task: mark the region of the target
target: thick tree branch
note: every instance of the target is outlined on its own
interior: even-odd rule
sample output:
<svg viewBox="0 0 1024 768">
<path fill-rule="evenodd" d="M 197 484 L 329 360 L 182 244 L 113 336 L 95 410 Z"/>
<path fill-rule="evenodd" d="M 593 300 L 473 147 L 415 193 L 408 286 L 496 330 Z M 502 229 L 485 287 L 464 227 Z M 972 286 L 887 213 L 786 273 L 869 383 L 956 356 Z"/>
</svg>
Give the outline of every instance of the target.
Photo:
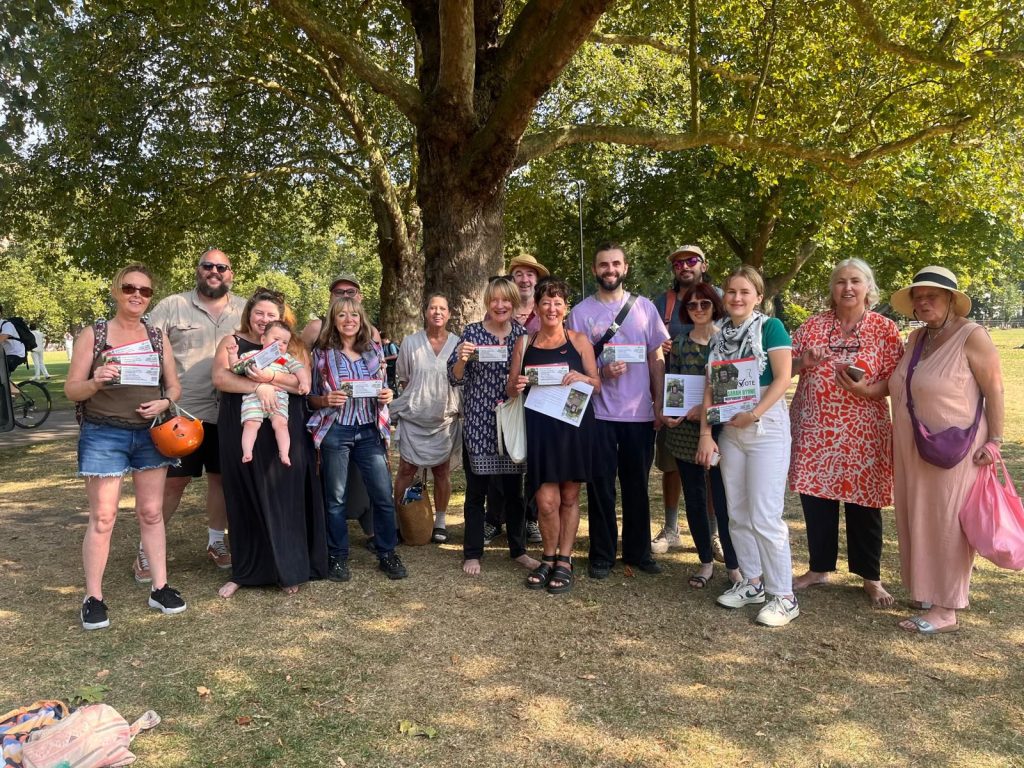
<svg viewBox="0 0 1024 768">
<path fill-rule="evenodd" d="M 422 108 L 421 96 L 415 86 L 395 76 L 374 62 L 368 53 L 361 48 L 347 35 L 322 16 L 314 12 L 307 3 L 300 0 L 270 0 L 270 7 L 318 44 L 334 53 L 361 79 L 377 92 L 391 100 L 402 114 L 415 123 L 419 121 Z"/>
<path fill-rule="evenodd" d="M 895 55 L 906 60 L 921 64 L 927 64 L 951 71 L 963 71 L 967 68 L 964 63 L 935 52 L 931 53 L 918 50 L 912 47 L 891 40 L 882 28 L 875 16 L 868 0 L 847 0 L 857 17 L 865 33 L 866 38 L 881 50 Z"/>
<path fill-rule="evenodd" d="M 752 135 L 759 108 L 761 95 L 770 70 L 773 52 L 778 31 L 778 21 L 776 11 L 776 0 L 772 0 L 771 6 L 768 12 L 770 16 L 770 29 L 767 40 L 762 68 L 757 84 L 755 88 L 748 113 L 748 117 L 746 125 L 746 132 Z"/>
<path fill-rule="evenodd" d="M 719 233 L 742 263 L 747 263 L 747 255 L 748 251 L 745 245 L 737 238 L 723 221 L 715 219 L 714 224 Z"/>
<path fill-rule="evenodd" d="M 440 37 L 441 41 L 439 73 L 437 87 L 441 102 L 454 111 L 460 121 L 472 115 L 476 56 L 474 9 L 472 0 L 440 0 L 439 7 Z"/>
<path fill-rule="evenodd" d="M 473 139 L 462 168 L 468 177 L 475 177 L 482 187 L 491 187 L 498 184 L 514 160 L 518 144 L 533 114 L 534 107 L 569 62 L 612 0 L 564 0 L 562 7 L 544 34 L 540 37 L 499 98 L 486 123 Z"/>
<path fill-rule="evenodd" d="M 677 151 L 706 146 L 726 148 L 741 152 L 767 152 L 806 161 L 819 166 L 837 165 L 856 167 L 876 158 L 897 153 L 911 146 L 938 136 L 954 134 L 964 130 L 974 119 L 974 115 L 967 115 L 946 123 L 929 126 L 900 139 L 884 142 L 858 152 L 851 153 L 822 147 L 804 146 L 783 140 L 732 133 L 705 131 L 696 134 L 688 132 L 676 134 L 650 129 L 616 125 L 581 125 L 540 132 L 523 137 L 516 160 L 516 166 L 520 167 L 535 159 L 574 145 L 585 143 L 604 143 L 646 147 L 658 151 Z"/>
<path fill-rule="evenodd" d="M 590 42 L 601 45 L 636 46 L 644 46 L 651 47 L 676 56 L 688 56 L 688 46 L 677 46 L 657 38 L 637 35 L 624 35 L 593 33 L 587 38 Z M 756 84 L 759 79 L 759 75 L 738 73 L 726 67 L 713 63 L 709 60 L 698 55 L 695 60 L 700 70 L 717 76 L 724 80 L 748 84 Z"/>
<path fill-rule="evenodd" d="M 506 35 L 494 68 L 501 80 L 506 81 L 518 70 L 538 40 L 548 29 L 562 4 L 562 0 L 531 0 L 518 15 L 510 32 Z"/>
</svg>

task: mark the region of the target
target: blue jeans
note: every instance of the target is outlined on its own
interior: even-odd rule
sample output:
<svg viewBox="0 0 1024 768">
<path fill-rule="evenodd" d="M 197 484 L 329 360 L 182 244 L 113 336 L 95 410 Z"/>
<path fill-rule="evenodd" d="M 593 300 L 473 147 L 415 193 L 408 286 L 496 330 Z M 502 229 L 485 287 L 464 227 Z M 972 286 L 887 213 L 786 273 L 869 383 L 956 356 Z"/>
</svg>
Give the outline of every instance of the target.
<svg viewBox="0 0 1024 768">
<path fill-rule="evenodd" d="M 391 478 L 384 445 L 376 424 L 353 426 L 333 424 L 321 444 L 321 458 L 327 515 L 327 535 L 329 556 L 347 560 L 349 553 L 349 541 L 346 502 L 346 490 L 350 459 L 355 463 L 366 488 L 372 508 L 374 536 L 378 557 L 391 554 L 397 545 L 396 517 L 392 494 Z"/>
</svg>

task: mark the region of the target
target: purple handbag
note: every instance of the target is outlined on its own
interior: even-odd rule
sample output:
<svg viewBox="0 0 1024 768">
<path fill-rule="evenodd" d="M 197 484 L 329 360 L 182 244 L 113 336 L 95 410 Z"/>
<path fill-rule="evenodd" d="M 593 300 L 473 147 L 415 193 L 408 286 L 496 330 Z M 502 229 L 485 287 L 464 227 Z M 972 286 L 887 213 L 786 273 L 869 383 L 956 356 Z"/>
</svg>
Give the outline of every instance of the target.
<svg viewBox="0 0 1024 768">
<path fill-rule="evenodd" d="M 909 364 L 906 381 L 907 406 L 914 431 L 914 437 L 918 452 L 922 459 L 936 466 L 948 469 L 957 465 L 966 457 L 972 446 L 976 436 L 984 406 L 984 398 L 980 396 L 973 424 L 968 428 L 950 427 L 938 433 L 932 433 L 916 417 L 911 389 L 912 376 L 922 353 L 927 331 L 923 331 L 916 345 Z"/>
</svg>

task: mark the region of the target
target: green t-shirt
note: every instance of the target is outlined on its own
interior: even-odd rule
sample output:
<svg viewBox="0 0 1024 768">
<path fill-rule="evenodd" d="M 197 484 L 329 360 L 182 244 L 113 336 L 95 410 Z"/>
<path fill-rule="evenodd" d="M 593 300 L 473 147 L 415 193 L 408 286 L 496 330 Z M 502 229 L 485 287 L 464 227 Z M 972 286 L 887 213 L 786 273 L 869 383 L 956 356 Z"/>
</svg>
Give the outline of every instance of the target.
<svg viewBox="0 0 1024 768">
<path fill-rule="evenodd" d="M 777 349 L 792 350 L 792 340 L 779 318 L 769 317 L 762 326 L 762 347 L 766 354 Z M 760 376 L 760 386 L 767 387 L 774 381 L 770 358 L 768 364 Z"/>
</svg>

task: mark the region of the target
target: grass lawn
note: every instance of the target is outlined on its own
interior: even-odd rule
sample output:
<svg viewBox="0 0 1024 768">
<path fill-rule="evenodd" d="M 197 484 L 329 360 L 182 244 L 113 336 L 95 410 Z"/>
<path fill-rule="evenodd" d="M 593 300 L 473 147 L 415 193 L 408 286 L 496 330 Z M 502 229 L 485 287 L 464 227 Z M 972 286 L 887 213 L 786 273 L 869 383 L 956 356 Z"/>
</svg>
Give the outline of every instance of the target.
<svg viewBox="0 0 1024 768">
<path fill-rule="evenodd" d="M 619 566 L 606 582 L 588 580 L 583 557 L 576 589 L 562 598 L 527 591 L 499 537 L 488 550 L 481 579 L 468 579 L 460 572 L 462 519 L 451 514 L 449 545 L 400 549 L 412 576 L 403 582 L 387 582 L 367 551 L 355 545 L 349 584 L 313 583 L 290 598 L 273 589 L 243 589 L 229 602 L 215 596 L 224 576 L 204 560 L 203 485 L 190 488 L 168 531 L 171 577 L 190 603 L 187 613 L 166 618 L 145 607 L 146 591 L 134 585 L 129 568 L 138 536 L 127 485 L 104 585 L 113 623 L 109 630 L 85 633 L 77 622 L 82 586 L 80 547 L 88 509 L 83 484 L 74 475 L 74 439 L 0 451 L 0 637 L 7 661 L 0 687 L 0 712 L 42 698 L 69 698 L 84 686 L 104 685 L 106 700 L 130 719 L 153 707 L 164 723 L 133 743 L 141 765 L 158 766 L 763 766 L 1024 766 L 1024 580 L 978 560 L 970 610 L 961 614 L 962 632 L 934 638 L 909 637 L 894 626 L 908 611 L 899 582 L 895 527 L 888 509 L 883 576 L 901 603 L 892 610 L 873 610 L 842 563 L 832 585 L 801 596 L 802 616 L 789 627 L 773 631 L 752 624 L 755 609 L 726 612 L 712 601 L 725 584 L 721 568 L 705 593 L 685 586 L 698 558 L 689 549 L 662 556 L 665 574 L 627 576 Z M 1024 331 L 997 334 L 1007 386 L 1006 456 L 1018 481 L 1024 479 L 1024 354 Z M 806 538 L 796 498 L 787 505 L 797 573 L 806 569 Z M 437 730 L 434 739 L 400 733 L 403 720 Z M 660 498 L 660 477 L 652 473 L 652 498 Z M 578 551 L 587 551 L 585 519 Z M 458 488 L 450 509 L 462 511 Z"/>
</svg>

